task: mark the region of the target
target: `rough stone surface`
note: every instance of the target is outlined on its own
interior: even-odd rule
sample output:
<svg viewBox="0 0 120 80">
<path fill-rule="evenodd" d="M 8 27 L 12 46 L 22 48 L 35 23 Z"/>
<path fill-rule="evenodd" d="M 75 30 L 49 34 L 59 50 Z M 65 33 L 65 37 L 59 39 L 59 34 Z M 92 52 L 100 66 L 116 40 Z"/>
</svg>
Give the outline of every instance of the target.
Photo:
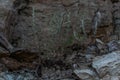
<svg viewBox="0 0 120 80">
<path fill-rule="evenodd" d="M 118 2 L 113 4 L 113 15 L 115 28 L 115 32 L 119 37 L 120 39 L 120 1 L 118 1 Z"/>
<path fill-rule="evenodd" d="M 97 80 L 99 78 L 96 77 L 96 73 L 93 71 L 89 69 L 83 69 L 81 70 L 77 69 L 79 70 L 74 70 L 74 73 L 77 74 L 75 75 L 79 77 L 79 79 L 86 80 L 90 79 L 88 80 L 95 80 L 93 79 Z"/>
<path fill-rule="evenodd" d="M 95 12 L 99 7 L 102 15 L 102 22 L 100 26 L 101 27 L 109 27 L 110 24 L 111 26 L 112 20 L 112 16 L 111 12 L 112 8 L 112 2 L 111 4 L 110 0 L 90 0 L 92 1 L 86 0 L 78 0 L 80 1 L 74 0 L 34 0 L 30 0 L 30 2 L 24 9 L 20 9 L 19 14 L 19 22 L 16 26 L 14 30 L 15 30 L 13 39 L 14 43 L 13 44 L 18 47 L 22 47 L 26 48 L 30 50 L 36 51 L 45 50 L 50 51 L 57 50 L 58 48 L 67 46 L 72 44 L 76 42 L 75 34 L 77 35 L 82 32 L 80 32 L 81 20 L 85 20 L 85 28 L 88 35 L 90 32 L 92 21 L 93 15 L 94 17 Z M 78 36 L 80 40 L 81 42 L 83 37 L 85 37 L 80 35 Z"/>
<path fill-rule="evenodd" d="M 0 33 L 2 36 L 3 34 L 5 38 L 6 37 L 9 41 L 10 40 L 13 38 L 11 37 L 14 30 L 13 31 L 14 27 L 14 26 L 16 23 L 17 18 L 15 9 L 13 8 L 14 4 L 14 0 L 0 0 Z M 0 52 L 4 53 L 2 52 L 5 52 L 4 49 L 3 50 L 1 47 Z"/>
<path fill-rule="evenodd" d="M 58 49 L 63 53 L 61 47 L 63 48 L 71 45 L 75 43 L 80 43 L 80 44 L 85 41 L 84 38 L 84 33 L 81 29 L 83 25 L 86 33 L 88 36 L 92 34 L 91 33 L 92 23 L 96 10 L 99 9 L 101 14 L 101 23 L 98 28 L 99 32 L 106 37 L 106 34 L 112 34 L 112 30 L 108 29 L 112 27 L 114 23 L 115 28 L 115 32 L 120 38 L 120 7 L 120 0 L 0 0 L 0 32 L 2 32 L 6 34 L 6 36 L 16 48 L 17 47 L 25 48 L 31 52 L 32 51 L 41 52 L 39 51 L 49 51 L 47 52 L 51 54 L 45 54 L 44 58 L 47 58 L 51 56 L 57 58 L 55 54 Z M 116 43 L 112 42 L 107 45 L 109 50 L 107 50 L 112 52 L 105 55 L 97 57 L 94 59 L 95 56 L 89 53 L 94 53 L 97 47 L 100 50 L 104 49 L 104 45 L 98 45 L 96 47 L 89 46 L 88 47 L 87 55 L 83 56 L 79 55 L 75 55 L 73 52 L 73 55 L 64 55 L 60 57 L 65 57 L 64 61 L 60 60 L 53 62 L 55 59 L 50 60 L 46 60 L 44 64 L 43 70 L 39 69 L 37 73 L 41 75 L 42 73 L 42 79 L 47 80 L 58 80 L 56 79 L 65 80 L 74 80 L 73 72 L 77 77 L 76 79 L 99 80 L 120 80 L 120 51 L 115 51 L 120 49 L 120 47 Z M 16 74 L 9 73 L 3 72 L 4 73 L 0 73 L 0 80 L 13 80 L 13 79 L 16 75 Z M 26 73 L 22 75 L 18 74 L 15 80 L 20 79 L 24 79 L 27 74 L 26 79 L 33 79 L 34 77 L 32 74 Z M 9 65 L 5 67 L 7 67 L 11 68 L 11 67 L 12 66 L 8 64 L 15 64 L 10 62 L 12 60 L 6 60 L 4 58 L 2 62 L 6 61 L 6 65 Z M 16 57 L 21 59 L 20 55 L 16 55 L 12 58 Z M 34 56 L 30 55 L 33 56 L 29 58 L 33 61 Z M 71 69 L 72 64 L 75 70 Z M 61 55 L 57 53 L 57 57 Z M 85 66 L 81 66 L 84 62 Z M 89 69 L 81 69 L 86 67 Z M 107 27 L 107 30 L 102 30 Z M 26 59 L 22 61 L 29 59 L 23 56 Z M 90 67 L 91 63 L 92 61 L 92 67 L 91 65 Z M 89 40 L 88 38 L 88 42 L 90 42 Z M 105 40 L 99 39 L 103 41 Z M 102 44 L 105 44 L 103 43 L 99 42 Z M 42 53 L 44 56 L 44 52 Z M 85 61 L 87 62 L 89 63 L 85 63 Z M 19 67 L 17 63 L 16 66 L 18 66 Z M 5 55 L 2 56 L 5 57 Z M 60 70 L 63 69 L 63 71 Z M 26 54 L 29 55 L 31 54 Z M 57 69 L 59 70 L 54 70 Z"/>
<path fill-rule="evenodd" d="M 77 0 L 62 0 L 62 4 L 65 6 L 70 6 L 76 3 L 77 2 L 79 1 Z"/>
<path fill-rule="evenodd" d="M 113 76 L 107 75 L 103 77 L 102 80 L 119 80 L 120 78 L 120 76 Z"/>
<path fill-rule="evenodd" d="M 10 31 L 13 26 L 15 22 L 15 16 L 16 18 L 13 6 L 14 4 L 14 0 L 9 0 L 3 1 L 5 0 L 0 0 L 0 28 L 1 32 L 5 32 L 3 33 L 8 32 L 6 31 L 10 29 Z M 11 33 L 6 34 L 8 35 Z"/>
<path fill-rule="evenodd" d="M 22 71 L 19 73 L 15 72 L 17 73 L 4 72 L 0 73 L 0 80 L 31 80 L 35 79 L 35 76 L 31 73 L 27 73 L 23 71 L 22 73 Z"/>
<path fill-rule="evenodd" d="M 95 59 L 94 60 L 92 64 L 93 68 L 95 68 L 101 78 L 102 77 L 106 75 L 106 74 L 110 74 L 110 76 L 119 76 L 120 72 L 120 51 L 115 51 L 117 52 L 113 52 L 109 54 L 99 57 L 98 57 Z"/>
</svg>

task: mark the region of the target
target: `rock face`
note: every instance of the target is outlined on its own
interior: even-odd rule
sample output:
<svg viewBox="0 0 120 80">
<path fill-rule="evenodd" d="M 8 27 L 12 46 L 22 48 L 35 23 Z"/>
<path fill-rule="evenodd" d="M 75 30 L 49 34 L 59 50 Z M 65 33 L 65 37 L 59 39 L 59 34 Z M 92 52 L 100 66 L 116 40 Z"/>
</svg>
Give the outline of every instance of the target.
<svg viewBox="0 0 120 80">
<path fill-rule="evenodd" d="M 116 51 L 106 54 L 107 55 L 98 56 L 93 59 L 91 67 L 85 68 L 86 67 L 82 68 L 79 68 L 74 70 L 74 74 L 81 80 L 120 80 L 120 51 L 118 51 L 120 50 Z"/>
<path fill-rule="evenodd" d="M 112 30 L 104 29 L 104 30 L 100 28 L 108 28 L 113 27 L 112 22 L 113 24 L 113 16 L 114 18 L 115 24 L 117 33 L 119 33 L 119 1 L 117 0 L 90 0 L 92 1 L 86 0 L 5 0 L 7 1 L 1 0 L 0 5 L 0 25 L 2 29 L 7 35 L 8 39 L 12 42 L 15 47 L 19 47 L 26 48 L 32 51 L 38 51 L 44 50 L 51 51 L 59 49 L 62 47 L 64 47 L 68 46 L 77 42 L 82 43 L 84 40 L 85 35 L 89 36 L 91 34 L 91 30 L 93 22 L 93 18 L 97 9 L 99 8 L 101 15 L 101 23 L 98 28 L 97 33 L 99 36 L 103 35 L 104 37 L 109 36 L 112 32 Z M 112 10 L 114 10 L 113 14 Z M 114 9 L 111 8 L 114 7 Z M 13 37 L 10 36 L 12 35 Z"/>
<path fill-rule="evenodd" d="M 98 77 L 97 79 L 95 72 L 89 69 L 83 69 L 81 70 L 75 70 L 74 73 L 82 80 L 95 80 L 93 79 L 98 80 Z"/>
<path fill-rule="evenodd" d="M 14 30 L 13 31 L 14 27 L 15 23 L 16 25 L 17 17 L 16 10 L 13 8 L 14 4 L 14 0 L 0 0 L 0 34 L 1 38 L 0 36 L 0 42 L 4 44 L 7 44 L 3 42 L 5 41 L 2 40 L 8 40 L 6 39 L 11 40 L 12 38 L 12 34 Z M 5 52 L 6 53 L 3 48 L 0 48 L 0 52 L 3 52 L 1 53 Z"/>
<path fill-rule="evenodd" d="M 6 0 L 5 2 L 4 0 L 0 0 L 0 30 L 1 30 L 1 32 L 8 34 L 6 36 L 8 37 L 8 36 L 10 36 L 11 33 L 13 32 L 11 32 L 12 30 L 11 30 L 13 28 L 13 26 L 15 24 L 15 20 L 16 20 L 16 14 L 15 14 L 16 13 L 13 7 L 14 4 L 14 0 Z M 9 38 L 10 38 L 10 37 Z"/>
<path fill-rule="evenodd" d="M 110 0 L 90 0 L 92 1 L 86 0 L 78 0 L 80 1 L 74 0 L 30 0 L 28 5 L 26 6 L 23 5 L 23 3 L 27 3 L 21 1 L 21 6 L 25 6 L 20 8 L 22 9 L 18 9 L 19 13 L 19 22 L 16 26 L 14 30 L 15 30 L 13 37 L 14 42 L 13 44 L 18 47 L 23 47 L 33 51 L 46 50 L 50 51 L 57 50 L 58 48 L 67 46 L 72 44 L 78 41 L 82 42 L 84 37 L 83 33 L 86 32 L 88 35 L 90 32 L 90 31 L 92 23 L 92 19 L 97 9 L 100 8 L 100 9 L 102 16 L 101 25 L 98 27 L 108 27 L 111 25 L 112 21 L 112 16 L 111 12 L 112 2 L 111 4 Z M 85 27 L 85 31 L 81 31 L 81 27 L 83 26 Z"/>
<path fill-rule="evenodd" d="M 113 15 L 115 28 L 115 32 L 119 37 L 120 39 L 120 7 L 119 9 L 120 5 L 120 1 L 119 1 L 116 3 L 117 2 L 113 3 Z"/>
<path fill-rule="evenodd" d="M 94 69 L 96 69 L 97 72 L 101 78 L 108 75 L 111 76 L 118 76 L 119 78 L 120 70 L 120 51 L 116 51 L 114 52 L 113 52 L 109 54 L 99 57 L 95 59 L 94 58 L 92 65 Z"/>
</svg>

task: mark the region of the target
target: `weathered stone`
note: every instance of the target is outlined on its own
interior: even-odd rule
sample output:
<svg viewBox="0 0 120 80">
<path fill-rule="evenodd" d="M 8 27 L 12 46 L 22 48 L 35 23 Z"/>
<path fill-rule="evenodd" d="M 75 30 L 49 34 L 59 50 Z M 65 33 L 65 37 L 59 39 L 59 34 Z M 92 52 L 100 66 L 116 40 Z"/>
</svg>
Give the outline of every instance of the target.
<svg viewBox="0 0 120 80">
<path fill-rule="evenodd" d="M 70 6 L 79 1 L 77 0 L 62 0 L 62 4 L 66 6 Z"/>
<path fill-rule="evenodd" d="M 120 75 L 119 77 L 117 76 L 113 76 L 112 75 L 111 80 L 120 80 Z"/>
<path fill-rule="evenodd" d="M 120 7 L 119 9 L 120 5 L 120 1 L 118 2 L 113 4 L 113 16 L 115 28 L 115 34 L 118 35 L 119 40 L 120 38 L 120 13 L 119 15 L 120 11 Z"/>
<path fill-rule="evenodd" d="M 16 13 L 14 7 L 13 9 L 14 1 L 16 0 L 0 0 L 0 34 L 1 38 L 0 36 L 0 42 L 3 46 L 4 47 L 8 49 L 8 47 L 10 48 L 11 45 L 9 46 L 10 43 L 9 44 L 8 38 L 10 41 L 11 37 L 13 31 L 14 25 L 16 22 Z M 8 53 L 6 52 L 1 48 L 0 52 L 3 53 Z"/>
<path fill-rule="evenodd" d="M 6 33 L 7 35 L 11 33 L 10 32 L 11 28 L 12 28 L 14 27 L 9 27 L 13 24 L 14 24 L 14 17 L 16 15 L 13 16 L 14 13 L 12 12 L 14 11 L 13 6 L 14 0 L 9 0 L 3 1 L 5 0 L 0 0 L 0 31 Z M 11 20 L 11 21 L 10 22 L 10 20 Z M 10 33 L 7 33 L 8 32 Z"/>
<path fill-rule="evenodd" d="M 60 79 L 63 80 L 76 80 L 74 79 Z"/>
<path fill-rule="evenodd" d="M 82 69 L 76 69 L 78 70 L 74 70 L 75 75 L 79 77 L 79 79 L 86 80 L 97 80 L 98 78 L 96 75 L 96 73 L 90 69 L 84 69 L 80 70 Z"/>
<path fill-rule="evenodd" d="M 45 50 L 50 51 L 54 50 L 58 50 L 58 48 L 65 47 L 70 45 L 77 41 L 75 37 L 73 35 L 73 28 L 75 29 L 75 33 L 77 34 L 81 33 L 81 20 L 84 20 L 85 22 L 85 28 L 87 33 L 91 33 L 90 32 L 92 21 L 92 19 L 96 10 L 99 8 L 100 8 L 102 15 L 102 22 L 100 26 L 110 25 L 112 22 L 111 8 L 112 6 L 109 0 L 104 1 L 102 0 L 91 0 L 93 1 L 85 0 L 78 0 L 80 1 L 74 0 L 34 0 L 36 1 L 31 0 L 31 2 L 27 7 L 26 9 L 21 10 L 21 14 L 19 16 L 19 24 L 17 25 L 16 26 L 14 30 L 15 30 L 13 40 L 17 40 L 17 42 L 16 43 L 12 43 L 14 44 L 18 47 L 21 47 L 36 51 Z M 80 35 L 79 37 L 80 41 L 83 41 L 83 36 Z M 65 5 L 67 6 L 62 6 Z M 64 21 L 63 19 L 64 17 Z M 62 25 L 61 23 L 62 21 Z"/>
<path fill-rule="evenodd" d="M 119 76 L 120 72 L 120 51 L 117 51 L 110 53 L 106 55 L 100 56 L 102 57 L 97 57 L 94 59 L 92 65 L 94 69 L 95 67 L 95 69 L 98 73 L 100 77 L 102 77 L 106 75 L 106 74 L 110 74 L 110 76 L 114 75 Z"/>
<path fill-rule="evenodd" d="M 113 76 L 107 75 L 103 77 L 102 80 L 120 80 L 120 76 Z"/>
<path fill-rule="evenodd" d="M 107 45 L 108 45 L 109 52 L 110 51 L 120 50 L 120 45 L 117 41 L 113 40 L 114 41 L 110 41 Z"/>
<path fill-rule="evenodd" d="M 0 80 L 31 80 L 29 79 L 34 80 L 38 78 L 34 78 L 36 77 L 32 74 L 28 72 L 22 71 L 19 72 L 21 73 L 16 73 L 4 72 L 0 73 Z"/>
<path fill-rule="evenodd" d="M 5 80 L 5 79 L 1 77 L 0 80 Z"/>
<path fill-rule="evenodd" d="M 117 40 L 118 40 L 118 36 L 114 34 L 115 35 L 111 35 L 110 40 L 110 41 Z"/>
<path fill-rule="evenodd" d="M 104 76 L 101 80 L 112 80 L 110 78 L 112 77 L 109 75 Z"/>
</svg>

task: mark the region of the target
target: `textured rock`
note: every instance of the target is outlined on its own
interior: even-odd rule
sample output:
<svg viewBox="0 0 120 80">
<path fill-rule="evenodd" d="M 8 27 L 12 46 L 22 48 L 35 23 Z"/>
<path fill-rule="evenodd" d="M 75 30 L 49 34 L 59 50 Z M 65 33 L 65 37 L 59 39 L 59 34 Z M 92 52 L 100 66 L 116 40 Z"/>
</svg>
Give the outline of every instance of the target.
<svg viewBox="0 0 120 80">
<path fill-rule="evenodd" d="M 113 76 L 112 75 L 111 80 L 120 80 L 120 76 Z"/>
<path fill-rule="evenodd" d="M 113 51 L 120 50 L 120 46 L 119 41 L 111 41 L 107 44 L 108 46 L 109 51 Z"/>
<path fill-rule="evenodd" d="M 20 73 L 14 72 L 12 73 L 8 72 L 4 72 L 0 73 L 0 80 L 35 80 L 36 79 L 34 75 L 33 74 L 28 72 L 20 71 Z"/>
<path fill-rule="evenodd" d="M 116 36 L 117 34 L 120 40 L 120 7 L 119 9 L 120 5 L 120 1 L 118 2 L 113 4 L 113 16 L 115 28 L 115 29 Z"/>
<path fill-rule="evenodd" d="M 80 1 L 74 0 L 34 0 L 36 1 L 31 0 L 30 4 L 23 9 L 21 10 L 20 8 L 19 20 L 19 24 L 16 25 L 14 35 L 12 36 L 16 36 L 12 39 L 17 42 L 12 43 L 18 47 L 21 47 L 26 48 L 30 50 L 36 51 L 45 50 L 50 51 L 57 50 L 58 48 L 67 46 L 72 44 L 77 41 L 75 35 L 78 35 L 78 36 L 79 41 L 83 41 L 84 36 L 81 33 L 81 20 L 85 20 L 85 24 L 84 22 L 85 27 L 85 31 L 89 34 L 90 32 L 92 21 L 92 19 L 96 10 L 99 8 L 100 8 L 102 16 L 102 22 L 100 26 L 101 27 L 105 26 L 108 27 L 111 25 L 112 21 L 111 9 L 112 5 L 110 1 L 111 0 L 102 1 L 104 0 L 90 0 L 92 1 L 86 0 L 78 0 Z M 73 31 L 74 29 L 74 33 Z M 81 34 L 79 35 L 77 34 Z"/>
<path fill-rule="evenodd" d="M 102 80 L 119 80 L 120 78 L 120 76 L 113 76 L 107 75 L 103 77 Z"/>
<path fill-rule="evenodd" d="M 14 3 L 13 5 L 14 1 L 15 0 L 9 0 L 3 1 L 5 0 L 0 0 L 0 31 L 7 34 L 8 37 L 10 33 L 11 34 L 10 32 L 13 27 L 13 26 L 15 22 L 16 17 L 15 19 L 15 13 L 13 7 Z"/>
<path fill-rule="evenodd" d="M 62 4 L 65 6 L 70 6 L 76 3 L 77 2 L 79 1 L 77 0 L 62 0 Z"/>
<path fill-rule="evenodd" d="M 83 69 L 81 70 L 74 70 L 74 72 L 76 75 L 77 76 L 78 76 L 80 80 L 89 80 L 87 79 L 92 80 L 98 80 L 98 77 L 97 77 L 95 72 L 89 69 Z"/>
<path fill-rule="evenodd" d="M 102 77 L 108 74 L 110 74 L 110 76 L 119 76 L 120 72 L 120 51 L 116 51 L 111 53 L 110 53 L 106 55 L 100 57 L 96 57 L 96 59 L 94 59 L 92 64 L 93 68 L 95 68 L 98 73 L 100 77 Z"/>
<path fill-rule="evenodd" d="M 74 79 L 60 79 L 63 80 L 76 80 Z"/>
<path fill-rule="evenodd" d="M 16 15 L 16 11 L 13 7 L 14 5 L 14 1 L 16 0 L 0 0 L 0 35 L 3 37 L 0 38 L 1 40 L 1 43 L 5 44 L 4 46 L 6 47 L 6 45 L 9 46 L 5 43 L 4 42 L 3 40 L 2 42 L 3 38 L 5 40 L 9 39 L 10 41 L 11 38 L 14 27 L 14 26 L 16 23 L 17 18 Z M 0 53 L 9 53 L 4 50 L 5 49 L 0 48 Z"/>
</svg>

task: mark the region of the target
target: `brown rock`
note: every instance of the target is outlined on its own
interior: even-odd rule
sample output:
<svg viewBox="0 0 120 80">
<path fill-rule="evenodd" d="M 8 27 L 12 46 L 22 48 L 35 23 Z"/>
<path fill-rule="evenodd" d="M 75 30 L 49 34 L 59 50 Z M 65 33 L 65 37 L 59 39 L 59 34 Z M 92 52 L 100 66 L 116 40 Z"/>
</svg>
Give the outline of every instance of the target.
<svg viewBox="0 0 120 80">
<path fill-rule="evenodd" d="M 38 0 L 34 0 L 37 2 L 32 2 L 26 7 L 29 7 L 22 11 L 21 10 L 21 15 L 19 15 L 19 21 L 18 25 L 16 25 L 15 31 L 13 36 L 16 36 L 12 38 L 15 40 L 18 40 L 16 44 L 17 47 L 20 47 L 29 49 L 31 51 L 35 51 L 48 50 L 46 51 L 53 50 L 58 50 L 59 47 L 65 47 L 77 42 L 82 43 L 83 40 L 84 42 L 84 38 L 83 31 L 81 31 L 81 20 L 85 20 L 84 24 L 85 30 L 86 33 L 91 35 L 90 32 L 93 17 L 97 9 L 100 8 L 102 16 L 102 21 L 100 26 L 98 27 L 107 27 L 111 26 L 112 20 L 112 16 L 111 11 L 112 3 L 108 0 L 91 0 L 93 1 L 81 0 L 78 4 L 77 0 Z M 105 30 L 104 32 L 99 34 L 100 29 L 99 31 L 98 29 L 98 36 L 103 36 L 107 34 Z M 77 37 L 78 35 L 79 41 L 73 36 L 73 35 L 73 30 L 75 30 Z M 35 14 L 34 19 L 33 18 L 33 14 Z M 33 28 L 33 24 L 35 24 L 35 25 Z M 34 10 L 33 12 L 33 8 L 34 6 Z M 63 22 L 62 20 L 64 18 Z M 35 20 L 34 22 L 32 21 Z M 20 34 L 18 35 L 15 34 Z M 27 15 L 28 14 L 30 15 Z M 62 21 L 62 24 L 61 23 Z"/>
<path fill-rule="evenodd" d="M 14 59 L 8 58 L 2 58 L 1 61 L 3 64 L 6 64 L 4 65 L 8 68 L 7 69 L 11 70 L 15 70 L 20 69 L 21 65 L 21 63 L 20 63 Z"/>
<path fill-rule="evenodd" d="M 19 51 L 11 54 L 10 57 L 11 57 L 21 62 L 34 62 L 37 58 L 38 60 L 38 53 L 30 52 L 26 50 L 27 51 Z"/>
<path fill-rule="evenodd" d="M 31 63 L 22 62 L 22 63 L 17 61 L 17 60 L 7 57 L 3 58 L 2 57 L 0 61 L 4 66 L 5 64 L 5 66 L 8 70 L 13 71 L 23 69 L 25 68 L 30 69 L 34 69 L 36 65 L 35 65 Z"/>
</svg>

